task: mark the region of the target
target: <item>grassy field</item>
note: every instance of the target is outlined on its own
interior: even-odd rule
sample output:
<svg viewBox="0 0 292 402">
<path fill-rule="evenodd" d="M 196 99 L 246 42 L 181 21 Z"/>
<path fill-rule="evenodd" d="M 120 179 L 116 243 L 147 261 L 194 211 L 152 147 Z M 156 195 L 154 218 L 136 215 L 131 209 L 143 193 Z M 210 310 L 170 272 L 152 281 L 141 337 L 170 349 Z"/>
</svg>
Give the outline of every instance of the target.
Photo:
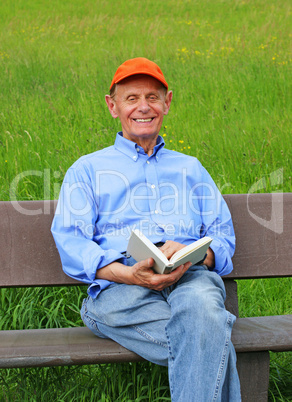
<svg viewBox="0 0 292 402">
<path fill-rule="evenodd" d="M 253 190 L 256 183 L 265 178 L 265 185 L 258 189 L 263 192 L 278 191 L 291 192 L 292 143 L 291 126 L 291 3 L 287 0 L 209 0 L 205 1 L 171 0 L 167 2 L 150 0 L 138 1 L 25 0 L 2 0 L 0 7 L 0 200 L 56 199 L 66 169 L 80 156 L 112 144 L 119 127 L 107 110 L 104 98 L 117 66 L 130 57 L 145 56 L 157 62 L 161 67 L 175 96 L 162 132 L 168 148 L 197 156 L 210 173 L 223 193 L 245 193 Z M 147 363 L 138 364 L 11 370 L 0 370 L 0 400 L 7 401 L 156 401 L 169 400 L 167 370 Z M 0 290 L 0 329 L 80 325 L 79 307 L 86 288 Z M 292 313 L 291 280 L 243 281 L 239 283 L 241 316 L 250 316 Z M 271 355 L 270 400 L 292 401 L 291 353 Z M 276 172 L 278 179 L 272 180 Z"/>
</svg>

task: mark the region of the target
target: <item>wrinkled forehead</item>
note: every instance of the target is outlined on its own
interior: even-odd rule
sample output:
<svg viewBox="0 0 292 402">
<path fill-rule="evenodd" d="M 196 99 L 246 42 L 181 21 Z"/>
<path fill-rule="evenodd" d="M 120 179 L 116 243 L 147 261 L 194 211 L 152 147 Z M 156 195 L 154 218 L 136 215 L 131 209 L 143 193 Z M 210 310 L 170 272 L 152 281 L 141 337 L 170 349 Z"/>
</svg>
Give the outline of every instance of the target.
<svg viewBox="0 0 292 402">
<path fill-rule="evenodd" d="M 149 75 L 143 74 L 137 74 L 126 78 L 121 81 L 113 86 L 111 92 L 112 97 L 116 95 L 117 93 L 122 94 L 128 92 L 134 91 L 139 92 L 142 90 L 153 91 L 162 91 L 164 95 L 167 93 L 167 89 L 160 81 L 153 77 Z"/>
</svg>

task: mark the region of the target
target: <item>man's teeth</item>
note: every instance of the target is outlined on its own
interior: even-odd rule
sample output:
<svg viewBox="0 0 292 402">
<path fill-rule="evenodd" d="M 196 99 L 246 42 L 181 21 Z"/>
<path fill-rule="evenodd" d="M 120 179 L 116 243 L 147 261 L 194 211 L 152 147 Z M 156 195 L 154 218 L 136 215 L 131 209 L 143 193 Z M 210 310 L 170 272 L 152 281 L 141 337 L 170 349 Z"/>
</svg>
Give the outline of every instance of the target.
<svg viewBox="0 0 292 402">
<path fill-rule="evenodd" d="M 151 122 L 152 120 L 152 118 L 147 118 L 149 119 L 133 119 L 137 122 Z"/>
</svg>

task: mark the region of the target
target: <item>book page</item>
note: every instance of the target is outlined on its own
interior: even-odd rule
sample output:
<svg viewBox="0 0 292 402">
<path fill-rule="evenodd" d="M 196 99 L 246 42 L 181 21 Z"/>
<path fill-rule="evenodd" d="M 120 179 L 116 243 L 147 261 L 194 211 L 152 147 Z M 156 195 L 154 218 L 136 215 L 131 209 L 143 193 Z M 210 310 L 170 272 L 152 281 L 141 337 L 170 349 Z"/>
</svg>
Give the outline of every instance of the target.
<svg viewBox="0 0 292 402">
<path fill-rule="evenodd" d="M 166 257 L 146 236 L 142 234 L 138 229 L 133 230 L 128 244 L 127 251 L 138 261 L 152 257 L 155 261 L 160 267 L 160 270 L 162 270 L 164 266 L 171 265 L 169 261 Z"/>
</svg>

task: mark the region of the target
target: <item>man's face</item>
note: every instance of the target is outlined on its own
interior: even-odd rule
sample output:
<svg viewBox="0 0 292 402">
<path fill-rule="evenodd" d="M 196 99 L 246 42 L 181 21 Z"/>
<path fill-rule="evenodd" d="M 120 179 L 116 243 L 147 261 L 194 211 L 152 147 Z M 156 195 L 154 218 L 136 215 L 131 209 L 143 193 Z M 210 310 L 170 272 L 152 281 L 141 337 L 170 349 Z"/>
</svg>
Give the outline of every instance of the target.
<svg viewBox="0 0 292 402">
<path fill-rule="evenodd" d="M 161 83 L 156 79 L 150 76 L 144 75 L 135 75 L 125 79 L 117 84 L 116 93 L 113 100 L 108 94 L 105 99 L 112 116 L 120 119 L 124 137 L 139 144 L 143 141 L 152 140 L 158 136 L 163 120 L 164 115 L 168 113 L 172 97 L 172 91 L 166 93 L 165 89 Z"/>
</svg>

